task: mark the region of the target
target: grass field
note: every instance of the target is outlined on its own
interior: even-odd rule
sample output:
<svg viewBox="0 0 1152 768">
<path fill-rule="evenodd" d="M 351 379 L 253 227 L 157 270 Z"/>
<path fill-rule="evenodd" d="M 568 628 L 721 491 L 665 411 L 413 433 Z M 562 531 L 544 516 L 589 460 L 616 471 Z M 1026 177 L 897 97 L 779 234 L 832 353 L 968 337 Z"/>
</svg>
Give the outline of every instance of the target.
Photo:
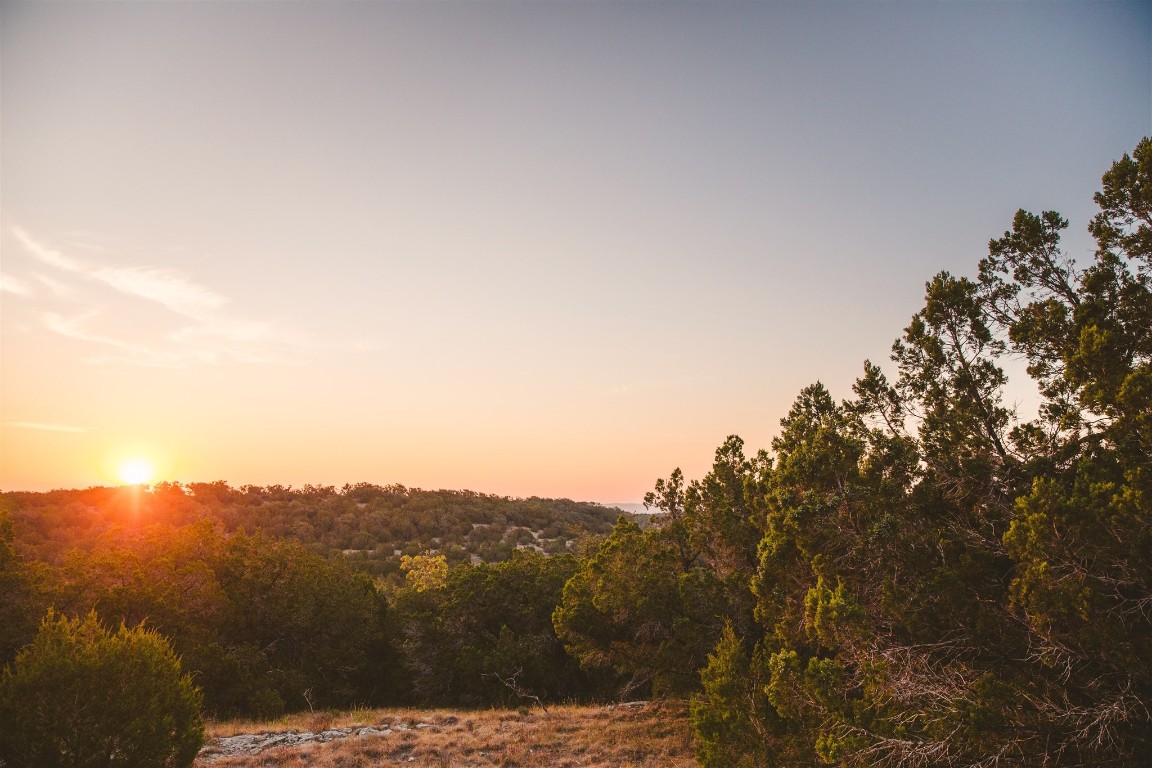
<svg viewBox="0 0 1152 768">
<path fill-rule="evenodd" d="M 360 710 L 344 713 L 305 713 L 269 723 L 243 722 L 213 722 L 207 728 L 208 746 L 194 765 L 198 768 L 352 768 L 395 765 L 464 768 L 527 767 L 542 768 L 688 768 L 694 766 L 692 736 L 683 702 L 653 702 L 605 706 L 564 706 L 527 710 Z M 391 731 L 385 735 L 355 735 L 330 741 L 264 749 L 256 754 L 220 755 L 217 739 L 238 735 L 293 731 L 314 732 L 350 727 Z"/>
</svg>

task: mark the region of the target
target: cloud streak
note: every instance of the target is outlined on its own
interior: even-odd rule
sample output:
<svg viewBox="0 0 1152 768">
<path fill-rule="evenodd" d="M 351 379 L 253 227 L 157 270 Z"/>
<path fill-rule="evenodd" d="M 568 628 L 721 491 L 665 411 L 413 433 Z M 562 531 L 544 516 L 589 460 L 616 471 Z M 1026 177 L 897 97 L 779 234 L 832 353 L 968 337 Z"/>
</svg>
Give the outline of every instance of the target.
<svg viewBox="0 0 1152 768">
<path fill-rule="evenodd" d="M 88 276 L 128 295 L 156 302 L 173 312 L 195 319 L 200 319 L 226 304 L 225 298 L 195 283 L 173 270 L 144 267 L 105 267 L 88 272 Z"/>
<path fill-rule="evenodd" d="M 227 303 L 226 298 L 198 284 L 176 270 L 141 266 L 122 267 L 118 266 L 90 266 L 38 241 L 21 228 L 13 227 L 11 231 L 20 243 L 42 264 L 104 284 L 124 294 L 158 303 L 173 312 L 195 319 L 202 319 L 206 314 L 218 309 Z"/>
<path fill-rule="evenodd" d="M 82 268 L 79 263 L 35 240 L 22 229 L 18 227 L 12 227 L 11 230 L 13 234 L 29 252 L 38 260 L 44 264 L 66 272 L 81 272 Z"/>
<path fill-rule="evenodd" d="M 32 291 L 30 287 L 23 281 L 10 275 L 0 273 L 0 293 L 10 293 L 18 295 L 30 295 Z"/>
<path fill-rule="evenodd" d="M 45 313 L 42 318 L 45 327 L 60 336 L 114 350 L 118 354 L 88 358 L 93 362 L 105 362 L 120 361 L 148 367 L 178 368 L 197 363 L 215 363 L 219 360 L 209 352 L 190 349 L 177 351 L 160 350 L 147 345 L 126 340 L 118 337 L 89 330 L 85 327 L 90 321 L 98 317 L 98 312 L 91 311 L 69 318 L 53 313 Z"/>
<path fill-rule="evenodd" d="M 67 254 L 42 242 L 21 228 L 11 227 L 10 232 L 37 264 L 54 270 L 58 279 L 36 275 L 38 280 L 49 286 L 54 296 L 87 306 L 80 312 L 42 312 L 40 319 L 44 326 L 55 334 L 103 348 L 106 354 L 90 359 L 96 362 L 120 361 L 142 366 L 181 367 L 200 364 L 289 362 L 305 345 L 300 337 L 269 322 L 240 318 L 228 312 L 229 299 L 174 269 L 152 266 L 99 264 Z M 112 290 L 118 295 L 151 303 L 170 313 L 166 321 L 162 316 L 142 327 L 137 323 L 129 330 L 125 328 L 126 313 L 100 305 L 88 290 L 78 290 L 86 281 Z M 5 277 L 4 290 L 15 293 L 31 293 L 27 285 L 19 279 Z M 85 249 L 108 255 L 108 249 Z M 162 335 L 158 328 L 176 326 Z"/>
</svg>

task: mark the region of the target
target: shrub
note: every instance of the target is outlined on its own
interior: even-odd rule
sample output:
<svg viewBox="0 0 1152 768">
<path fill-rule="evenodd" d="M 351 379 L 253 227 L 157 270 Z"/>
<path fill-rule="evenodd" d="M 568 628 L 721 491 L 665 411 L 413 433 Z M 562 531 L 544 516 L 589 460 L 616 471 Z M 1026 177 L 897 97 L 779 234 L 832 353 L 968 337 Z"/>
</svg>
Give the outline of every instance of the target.
<svg viewBox="0 0 1152 768">
<path fill-rule="evenodd" d="M 9 768 L 186 768 L 191 765 L 204 738 L 199 692 L 187 675 L 182 675 L 179 660 L 164 637 L 142 626 L 108 631 L 93 611 L 82 619 L 69 619 L 49 611 L 35 638 L 0 675 L 0 764 Z"/>
</svg>

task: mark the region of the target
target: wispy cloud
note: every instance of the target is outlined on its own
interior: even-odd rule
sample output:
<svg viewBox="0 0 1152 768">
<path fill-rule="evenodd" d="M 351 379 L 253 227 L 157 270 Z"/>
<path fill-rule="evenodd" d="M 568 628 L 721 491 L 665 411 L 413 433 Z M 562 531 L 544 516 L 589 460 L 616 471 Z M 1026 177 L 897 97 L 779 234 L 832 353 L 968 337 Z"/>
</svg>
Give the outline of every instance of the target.
<svg viewBox="0 0 1152 768">
<path fill-rule="evenodd" d="M 30 286 L 22 280 L 8 274 L 0 273 L 0 293 L 10 293 L 18 295 L 28 295 L 32 292 Z"/>
<path fill-rule="evenodd" d="M 33 430 L 57 432 L 72 433 L 83 433 L 88 431 L 83 427 L 62 424 L 22 421 L 5 421 L 5 426 L 16 428 Z"/>
<path fill-rule="evenodd" d="M 114 355 L 106 355 L 88 358 L 94 362 L 105 362 L 118 361 L 152 367 L 176 368 L 198 363 L 214 363 L 219 361 L 210 352 L 187 349 L 175 350 L 164 350 L 111 335 L 89 330 L 86 326 L 99 316 L 98 312 L 90 311 L 74 317 L 66 317 L 53 313 L 45 313 L 42 320 L 47 329 L 63 337 L 85 342 L 115 351 Z"/>
<path fill-rule="evenodd" d="M 173 270 L 145 267 L 104 267 L 90 271 L 87 275 L 123 293 L 156 302 L 173 312 L 198 320 L 227 303 L 226 299 Z"/>
<path fill-rule="evenodd" d="M 81 258 L 52 247 L 20 228 L 12 227 L 10 232 L 39 266 L 52 268 L 57 278 L 36 275 L 37 280 L 48 286 L 54 296 L 82 305 L 79 312 L 42 312 L 41 320 L 46 328 L 56 334 L 102 348 L 103 354 L 90 359 L 100 362 L 118 361 L 147 366 L 175 367 L 226 362 L 290 362 L 309 345 L 304 337 L 272 322 L 239 317 L 228 311 L 229 299 L 178 270 L 148 265 L 121 265 L 95 262 L 116 254 L 108 248 L 84 247 L 89 254 Z M 170 314 L 144 326 L 128 321 L 130 311 L 97 299 L 91 288 L 81 289 L 85 283 L 102 285 L 122 296 L 153 303 Z M 14 293 L 28 286 L 22 281 L 14 281 Z"/>
<path fill-rule="evenodd" d="M 93 266 L 71 257 L 40 242 L 19 227 L 12 227 L 13 234 L 28 251 L 42 263 L 67 273 L 74 274 L 100 282 L 124 294 L 156 302 L 173 312 L 197 319 L 227 303 L 227 299 L 175 270 L 144 266 Z"/>
<path fill-rule="evenodd" d="M 13 234 L 35 258 L 47 265 L 63 271 L 74 273 L 83 271 L 79 263 L 58 251 L 48 247 L 35 240 L 19 227 L 13 227 L 11 230 Z"/>
</svg>

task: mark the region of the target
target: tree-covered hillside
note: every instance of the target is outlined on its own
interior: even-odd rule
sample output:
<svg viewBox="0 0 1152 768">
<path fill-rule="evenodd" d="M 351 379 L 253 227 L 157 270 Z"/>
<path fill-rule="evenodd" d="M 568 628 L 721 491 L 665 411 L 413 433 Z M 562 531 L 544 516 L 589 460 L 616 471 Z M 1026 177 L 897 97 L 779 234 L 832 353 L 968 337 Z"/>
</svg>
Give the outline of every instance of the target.
<svg viewBox="0 0 1152 768">
<path fill-rule="evenodd" d="M 363 483 L 337 489 L 333 487 L 244 486 L 236 489 L 224 483 L 158 483 L 149 490 L 135 487 L 98 487 L 81 490 L 58 490 L 45 493 L 11 492 L 0 494 L 0 502 L 8 509 L 19 549 L 30 558 L 52 563 L 71 548 L 87 549 L 109 540 L 130 538 L 151 525 L 180 526 L 211 519 L 226 532 L 245 531 L 298 541 L 318 553 L 341 551 L 355 568 L 377 575 L 398 574 L 402 556 L 431 551 L 444 553 L 450 563 L 478 560 L 489 562 L 507 560 L 519 547 L 545 553 L 576 552 L 576 544 L 583 536 L 607 533 L 621 510 L 566 499 L 512 498 L 462 491 L 414 489 L 398 485 L 380 486 Z"/>
<path fill-rule="evenodd" d="M 504 498 L 473 493 L 359 485 L 342 488 L 230 487 L 224 483 L 178 485 L 166 482 L 147 489 L 132 487 L 2 494 L 0 512 L 0 666 L 13 660 L 18 649 L 31 642 L 46 611 L 77 618 L 94 614 L 109 625 L 145 626 L 166 637 L 203 693 L 205 711 L 217 716 L 268 716 L 304 708 L 413 702 L 474 705 L 611 696 L 613 676 L 582 671 L 557 638 L 550 620 L 564 584 L 574 570 L 577 543 L 608 531 L 620 510 L 566 500 Z"/>
</svg>

